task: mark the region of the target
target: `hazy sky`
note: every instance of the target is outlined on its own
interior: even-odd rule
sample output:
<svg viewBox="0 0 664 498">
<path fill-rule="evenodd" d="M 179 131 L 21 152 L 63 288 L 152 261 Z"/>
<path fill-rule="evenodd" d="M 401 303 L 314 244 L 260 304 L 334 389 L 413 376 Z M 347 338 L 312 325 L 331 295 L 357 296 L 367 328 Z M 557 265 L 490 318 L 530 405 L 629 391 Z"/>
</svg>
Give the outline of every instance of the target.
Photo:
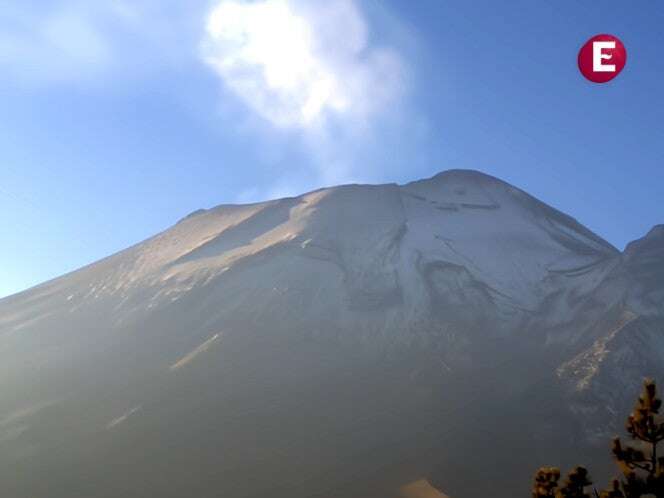
<svg viewBox="0 0 664 498">
<path fill-rule="evenodd" d="M 452 0 L 385 1 L 371 0 L 43 0 L 39 2 L 0 0 L 0 296 L 8 295 L 101 258 L 152 235 L 198 208 L 300 193 L 320 186 L 350 182 L 406 182 L 452 168 L 475 168 L 504 179 L 573 216 L 620 248 L 664 220 L 664 2 L 512 1 L 508 2 Z M 621 38 L 629 54 L 626 68 L 611 84 L 599 85 L 584 81 L 576 67 L 577 50 L 589 37 L 605 31 Z"/>
</svg>

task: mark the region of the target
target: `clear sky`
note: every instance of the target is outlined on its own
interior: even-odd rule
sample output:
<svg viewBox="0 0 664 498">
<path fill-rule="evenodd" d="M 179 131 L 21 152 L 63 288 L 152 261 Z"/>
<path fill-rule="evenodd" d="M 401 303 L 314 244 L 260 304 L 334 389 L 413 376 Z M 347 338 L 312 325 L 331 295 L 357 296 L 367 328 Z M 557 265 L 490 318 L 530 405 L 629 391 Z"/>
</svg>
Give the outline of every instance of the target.
<svg viewBox="0 0 664 498">
<path fill-rule="evenodd" d="M 472 168 L 500 177 L 573 216 L 621 249 L 664 218 L 664 2 L 637 2 L 406 0 L 43 0 L 39 2 L 0 1 L 0 296 L 11 294 L 94 261 L 157 233 L 198 208 L 299 193 L 322 186 L 350 182 L 406 182 L 452 168 Z M 608 85 L 589 84 L 575 66 L 579 47 L 598 32 L 620 36 L 628 51 L 627 68 Z"/>
</svg>

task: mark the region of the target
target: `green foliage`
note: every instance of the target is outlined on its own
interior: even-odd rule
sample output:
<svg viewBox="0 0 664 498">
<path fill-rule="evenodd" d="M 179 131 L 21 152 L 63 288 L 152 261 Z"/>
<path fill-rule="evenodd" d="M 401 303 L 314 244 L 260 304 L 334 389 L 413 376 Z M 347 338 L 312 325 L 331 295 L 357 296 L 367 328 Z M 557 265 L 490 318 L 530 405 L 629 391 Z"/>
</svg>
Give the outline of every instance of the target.
<svg viewBox="0 0 664 498">
<path fill-rule="evenodd" d="M 608 488 L 600 492 L 595 490 L 593 496 L 597 498 L 638 498 L 647 497 L 664 498 L 664 457 L 658 456 L 658 444 L 664 440 L 664 417 L 659 413 L 663 402 L 658 398 L 655 381 L 645 380 L 643 392 L 638 399 L 634 410 L 627 419 L 626 429 L 634 444 L 625 446 L 618 437 L 614 439 L 612 449 L 613 456 L 622 475 L 621 479 L 614 479 Z M 553 497 L 558 498 L 591 498 L 589 494 L 585 493 L 585 488 L 592 485 L 585 467 L 577 467 L 570 472 L 563 487 L 559 487 L 560 472 L 557 468 L 543 467 L 536 472 L 532 497 L 537 498 Z"/>
<path fill-rule="evenodd" d="M 555 492 L 558 486 L 558 481 L 560 477 L 560 469 L 553 467 L 542 467 L 537 472 L 535 476 L 535 482 L 533 487 L 532 498 L 538 498 L 555 497 Z"/>
<path fill-rule="evenodd" d="M 592 483 L 589 478 L 587 470 L 583 467 L 578 466 L 570 472 L 563 487 L 559 490 L 558 495 L 559 498 L 591 498 L 589 494 L 584 491 L 586 487 L 590 486 Z"/>
<path fill-rule="evenodd" d="M 622 474 L 622 478 L 617 485 L 613 484 L 613 497 L 638 498 L 645 495 L 650 495 L 660 498 L 664 498 L 664 458 L 658 456 L 658 445 L 664 438 L 664 421 L 659 413 L 662 405 L 661 399 L 657 395 L 656 383 L 652 380 L 645 380 L 643 391 L 637 401 L 634 409 L 627 419 L 626 429 L 631 438 L 635 442 L 634 446 L 624 445 L 619 438 L 614 439 L 612 451 L 615 460 Z M 619 489 L 624 495 L 615 494 Z M 611 494 L 605 495 L 613 498 Z"/>
<path fill-rule="evenodd" d="M 582 467 L 575 467 L 568 475 L 563 486 L 559 488 L 560 470 L 554 467 L 541 467 L 536 474 L 532 494 L 532 498 L 545 498 L 549 497 L 556 498 L 590 498 L 590 495 L 584 492 L 586 487 L 592 484 L 588 476 L 587 470 Z"/>
</svg>

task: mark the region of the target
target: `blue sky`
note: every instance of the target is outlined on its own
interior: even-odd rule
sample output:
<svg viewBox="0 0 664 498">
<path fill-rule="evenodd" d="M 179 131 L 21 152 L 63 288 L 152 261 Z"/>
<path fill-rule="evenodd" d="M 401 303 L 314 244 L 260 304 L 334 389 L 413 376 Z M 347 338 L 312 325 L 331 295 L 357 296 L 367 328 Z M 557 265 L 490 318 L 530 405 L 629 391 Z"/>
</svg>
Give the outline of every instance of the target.
<svg viewBox="0 0 664 498">
<path fill-rule="evenodd" d="M 664 220 L 664 91 L 664 5 L 660 2 L 509 1 L 498 4 L 494 1 L 260 0 L 245 2 L 238 0 L 46 0 L 39 2 L 0 1 L 0 292 L 3 297 L 77 268 L 151 236 L 197 208 L 295 194 L 326 185 L 351 182 L 406 182 L 452 168 L 475 168 L 504 179 L 573 216 L 620 248 Z M 613 81 L 602 86 L 584 81 L 576 67 L 577 50 L 589 37 L 606 31 L 620 37 L 628 50 L 627 68 Z"/>
</svg>

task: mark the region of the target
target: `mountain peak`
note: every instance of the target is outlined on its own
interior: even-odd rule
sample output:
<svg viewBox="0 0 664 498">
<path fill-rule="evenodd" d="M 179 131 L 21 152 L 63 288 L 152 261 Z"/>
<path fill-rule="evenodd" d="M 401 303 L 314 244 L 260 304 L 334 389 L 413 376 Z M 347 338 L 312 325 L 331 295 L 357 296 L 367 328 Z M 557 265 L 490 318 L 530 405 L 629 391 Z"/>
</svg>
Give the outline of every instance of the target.
<svg viewBox="0 0 664 498">
<path fill-rule="evenodd" d="M 462 456 L 476 426 L 493 427 L 496 416 L 506 420 L 489 439 L 541 433 L 541 424 L 578 423 L 579 435 L 587 420 L 599 420 L 591 429 L 604 428 L 625 398 L 624 378 L 663 377 L 664 225 L 659 225 L 629 247 L 638 257 L 628 259 L 576 221 L 501 180 L 474 170 L 450 170 L 408 185 L 348 185 L 322 189 L 296 197 L 243 205 L 224 205 L 194 213 L 170 229 L 100 262 L 0 302 L 0 483 L 24 491 L 12 497 L 54 496 L 112 496 L 258 496 L 275 489 L 278 497 L 361 495 L 341 491 L 358 472 L 344 463 L 366 455 L 366 474 L 373 475 L 407 456 L 404 478 L 412 479 L 410 457 L 421 444 L 423 469 L 431 465 L 431 440 L 442 440 L 439 458 L 472 463 L 475 447 Z M 542 394 L 571 407 L 566 416 L 544 419 L 538 402 Z M 559 438 L 548 440 L 532 438 L 533 454 L 547 447 L 557 451 Z M 476 473 L 470 463 L 457 472 L 462 486 Z M 567 380 L 584 390 L 568 395 Z M 517 464 L 500 459 L 501 471 Z M 589 412 L 578 396 L 593 400 Z M 70 469 L 84 468 L 81 480 Z M 293 481 L 296 491 L 281 486 Z"/>
<path fill-rule="evenodd" d="M 507 184 L 503 180 L 478 170 L 472 169 L 449 169 L 441 171 L 433 176 L 429 179 L 423 181 L 445 181 L 450 180 L 489 183 Z"/>
<path fill-rule="evenodd" d="M 657 224 L 650 230 L 646 236 L 646 238 L 664 238 L 664 224 Z"/>
<path fill-rule="evenodd" d="M 627 258 L 639 257 L 644 255 L 648 255 L 652 256 L 659 253 L 664 254 L 664 223 L 656 225 L 643 237 L 627 244 L 624 253 Z"/>
</svg>

